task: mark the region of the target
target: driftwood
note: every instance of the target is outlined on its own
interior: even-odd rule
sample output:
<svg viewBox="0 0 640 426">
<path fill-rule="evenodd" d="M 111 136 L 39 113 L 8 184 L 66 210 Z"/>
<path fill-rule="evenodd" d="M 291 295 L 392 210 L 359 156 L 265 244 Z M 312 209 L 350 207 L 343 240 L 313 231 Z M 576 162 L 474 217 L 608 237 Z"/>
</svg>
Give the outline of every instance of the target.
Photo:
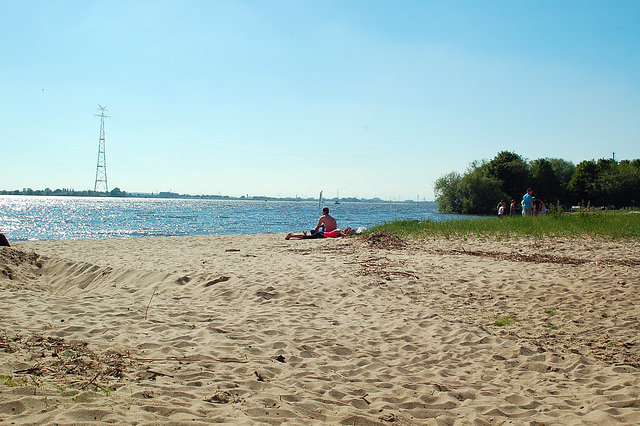
<svg viewBox="0 0 640 426">
<path fill-rule="evenodd" d="M 464 255 L 484 257 L 489 257 L 498 260 L 504 260 L 518 262 L 549 263 L 569 265 L 596 264 L 622 266 L 640 266 L 640 261 L 626 258 L 620 259 L 602 259 L 598 260 L 577 258 L 546 254 L 542 254 L 536 253 L 532 254 L 508 253 L 493 251 L 467 251 L 463 249 L 461 250 L 440 250 L 434 249 L 430 251 L 437 254 L 454 255 Z"/>
</svg>

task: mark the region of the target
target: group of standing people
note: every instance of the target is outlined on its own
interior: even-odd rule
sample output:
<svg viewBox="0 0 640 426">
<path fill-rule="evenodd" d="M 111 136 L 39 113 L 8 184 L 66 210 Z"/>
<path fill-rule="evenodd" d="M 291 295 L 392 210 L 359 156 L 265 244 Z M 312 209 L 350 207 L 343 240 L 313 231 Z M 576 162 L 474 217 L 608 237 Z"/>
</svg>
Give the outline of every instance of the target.
<svg viewBox="0 0 640 426">
<path fill-rule="evenodd" d="M 526 193 L 524 194 L 522 202 L 522 215 L 527 216 L 542 215 L 547 213 L 546 207 L 542 201 L 532 195 L 533 190 L 530 188 L 528 188 Z"/>
<path fill-rule="evenodd" d="M 532 195 L 533 191 L 532 188 L 528 188 L 526 193 L 524 195 L 519 207 L 515 200 L 512 201 L 508 212 L 506 203 L 503 199 L 498 205 L 498 216 L 501 217 L 508 215 L 513 216 L 520 214 L 523 216 L 527 216 L 542 215 L 547 213 L 546 207 L 542 201 Z"/>
</svg>

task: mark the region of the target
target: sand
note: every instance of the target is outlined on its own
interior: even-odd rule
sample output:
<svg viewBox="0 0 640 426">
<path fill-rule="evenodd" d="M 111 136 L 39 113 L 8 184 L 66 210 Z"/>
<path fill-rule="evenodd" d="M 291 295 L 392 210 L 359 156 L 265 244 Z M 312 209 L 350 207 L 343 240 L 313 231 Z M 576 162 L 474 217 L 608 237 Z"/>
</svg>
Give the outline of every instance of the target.
<svg viewBox="0 0 640 426">
<path fill-rule="evenodd" d="M 0 248 L 0 423 L 26 424 L 276 424 L 412 425 L 417 424 L 640 424 L 640 291 L 640 245 L 636 242 L 606 242 L 583 239 L 554 239 L 545 242 L 447 239 L 401 242 L 360 238 L 284 241 L 284 234 L 12 243 L 12 248 Z"/>
</svg>

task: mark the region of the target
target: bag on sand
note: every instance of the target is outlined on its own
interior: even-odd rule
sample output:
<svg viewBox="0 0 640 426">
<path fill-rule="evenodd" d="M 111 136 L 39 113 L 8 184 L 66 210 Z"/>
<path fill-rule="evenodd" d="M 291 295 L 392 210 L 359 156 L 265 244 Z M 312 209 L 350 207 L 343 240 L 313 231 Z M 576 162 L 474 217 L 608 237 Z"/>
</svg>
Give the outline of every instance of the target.
<svg viewBox="0 0 640 426">
<path fill-rule="evenodd" d="M 10 247 L 10 245 L 6 238 L 3 234 L 0 233 L 0 246 L 3 246 Z"/>
</svg>

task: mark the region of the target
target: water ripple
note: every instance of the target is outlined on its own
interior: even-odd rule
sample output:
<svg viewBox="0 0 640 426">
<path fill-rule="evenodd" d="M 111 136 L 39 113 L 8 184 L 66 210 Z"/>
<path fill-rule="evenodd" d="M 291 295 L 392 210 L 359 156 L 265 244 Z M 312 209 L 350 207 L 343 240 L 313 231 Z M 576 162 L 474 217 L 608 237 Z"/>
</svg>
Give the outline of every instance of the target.
<svg viewBox="0 0 640 426">
<path fill-rule="evenodd" d="M 226 234 L 278 233 L 310 229 L 314 227 L 321 213 L 317 202 L 251 201 L 164 199 L 44 197 L 10 196 L 0 196 L 0 231 L 10 240 L 46 240 L 124 238 Z M 352 203 L 344 202 L 339 205 L 331 205 L 331 214 L 337 218 L 340 227 L 368 227 L 398 219 L 415 219 L 446 220 L 457 216 L 438 214 L 436 203 Z"/>
</svg>

